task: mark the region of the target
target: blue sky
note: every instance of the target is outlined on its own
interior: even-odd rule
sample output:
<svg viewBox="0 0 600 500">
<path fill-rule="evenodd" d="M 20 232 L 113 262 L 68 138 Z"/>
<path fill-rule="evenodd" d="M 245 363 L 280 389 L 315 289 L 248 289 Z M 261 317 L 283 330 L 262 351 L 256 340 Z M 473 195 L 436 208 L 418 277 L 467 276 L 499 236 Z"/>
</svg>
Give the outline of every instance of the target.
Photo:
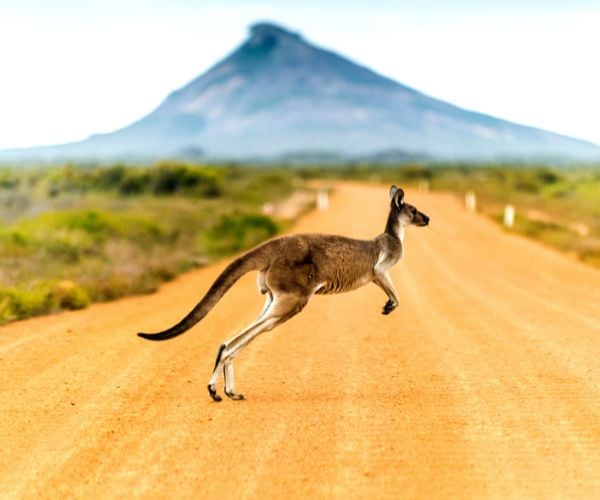
<svg viewBox="0 0 600 500">
<path fill-rule="evenodd" d="M 168 93 L 188 82 L 234 49 L 246 37 L 248 25 L 260 20 L 274 21 L 300 33 L 311 42 L 333 50 L 420 91 L 470 109 L 600 143 L 600 72 L 597 52 L 600 45 L 600 0 L 446 1 L 322 1 L 226 0 L 215 2 L 174 0 L 38 1 L 28 0 L 0 1 L 0 148 L 69 142 L 125 126 L 155 108 Z"/>
</svg>

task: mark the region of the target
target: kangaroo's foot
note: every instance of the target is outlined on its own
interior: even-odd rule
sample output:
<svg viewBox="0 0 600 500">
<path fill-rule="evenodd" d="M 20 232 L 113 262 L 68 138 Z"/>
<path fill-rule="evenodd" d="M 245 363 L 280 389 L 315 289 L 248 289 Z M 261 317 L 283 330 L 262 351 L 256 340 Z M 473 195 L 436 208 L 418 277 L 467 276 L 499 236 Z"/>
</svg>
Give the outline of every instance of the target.
<svg viewBox="0 0 600 500">
<path fill-rule="evenodd" d="M 384 306 L 383 309 L 382 314 L 387 315 L 391 313 L 397 306 L 397 304 L 391 300 L 388 300 Z"/>
<path fill-rule="evenodd" d="M 243 395 L 238 393 L 232 392 L 225 390 L 225 393 L 227 397 L 233 400 L 237 400 L 236 401 L 245 399 Z"/>
<path fill-rule="evenodd" d="M 219 402 L 223 400 L 222 399 L 217 393 L 216 389 L 216 385 L 212 384 L 209 384 L 208 387 L 209 394 L 211 397 L 215 402 Z"/>
</svg>

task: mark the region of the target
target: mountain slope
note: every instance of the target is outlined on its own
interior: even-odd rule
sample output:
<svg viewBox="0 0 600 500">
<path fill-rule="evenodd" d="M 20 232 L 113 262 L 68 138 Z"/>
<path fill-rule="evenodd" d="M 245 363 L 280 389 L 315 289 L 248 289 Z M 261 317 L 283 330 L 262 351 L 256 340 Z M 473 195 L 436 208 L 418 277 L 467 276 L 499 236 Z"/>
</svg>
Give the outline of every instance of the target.
<svg viewBox="0 0 600 500">
<path fill-rule="evenodd" d="M 35 149 L 37 153 L 51 156 L 90 157 L 142 156 L 149 157 L 195 155 L 201 152 L 211 157 L 231 158 L 270 157 L 293 153 L 326 152 L 354 156 L 392 150 L 447 159 L 515 157 L 570 157 L 582 159 L 600 158 L 600 146 L 534 128 L 522 126 L 481 114 L 468 111 L 422 94 L 335 54 L 309 44 L 298 35 L 277 26 L 263 23 L 253 26 L 248 40 L 225 59 L 184 87 L 174 92 L 154 111 L 134 124 L 112 133 L 94 136 L 85 141 L 57 147 Z"/>
</svg>

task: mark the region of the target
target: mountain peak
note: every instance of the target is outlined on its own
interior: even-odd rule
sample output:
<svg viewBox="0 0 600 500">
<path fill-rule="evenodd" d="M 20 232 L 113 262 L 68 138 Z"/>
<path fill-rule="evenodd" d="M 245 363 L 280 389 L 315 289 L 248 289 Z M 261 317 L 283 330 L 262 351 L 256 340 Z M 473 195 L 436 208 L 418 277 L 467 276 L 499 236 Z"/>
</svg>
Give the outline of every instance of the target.
<svg viewBox="0 0 600 500">
<path fill-rule="evenodd" d="M 302 39 L 300 35 L 275 24 L 267 22 L 261 22 L 252 25 L 250 29 L 250 42 L 261 43 L 267 40 L 282 39 L 292 39 L 300 42 Z"/>
<path fill-rule="evenodd" d="M 78 143 L 50 148 L 37 152 L 48 157 L 82 158 L 173 157 L 197 155 L 199 150 L 211 158 L 270 158 L 288 154 L 329 153 L 346 158 L 365 158 L 379 152 L 391 158 L 423 156 L 442 159 L 474 159 L 560 157 L 595 159 L 600 157 L 598 146 L 465 110 L 425 95 L 307 41 L 299 34 L 271 22 L 260 22 L 251 26 L 248 38 L 226 58 L 172 94 L 154 111 L 128 127 Z M 36 154 L 26 150 L 21 156 Z"/>
</svg>

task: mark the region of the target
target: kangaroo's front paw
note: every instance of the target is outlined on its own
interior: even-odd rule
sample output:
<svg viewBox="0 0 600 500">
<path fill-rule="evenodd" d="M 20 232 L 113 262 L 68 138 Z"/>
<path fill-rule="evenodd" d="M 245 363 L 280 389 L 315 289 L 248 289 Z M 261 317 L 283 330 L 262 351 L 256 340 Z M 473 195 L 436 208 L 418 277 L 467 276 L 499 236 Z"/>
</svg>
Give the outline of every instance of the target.
<svg viewBox="0 0 600 500">
<path fill-rule="evenodd" d="M 383 309 L 382 314 L 387 315 L 391 313 L 397 306 L 397 304 L 391 300 L 388 300 L 384 306 Z"/>
</svg>

